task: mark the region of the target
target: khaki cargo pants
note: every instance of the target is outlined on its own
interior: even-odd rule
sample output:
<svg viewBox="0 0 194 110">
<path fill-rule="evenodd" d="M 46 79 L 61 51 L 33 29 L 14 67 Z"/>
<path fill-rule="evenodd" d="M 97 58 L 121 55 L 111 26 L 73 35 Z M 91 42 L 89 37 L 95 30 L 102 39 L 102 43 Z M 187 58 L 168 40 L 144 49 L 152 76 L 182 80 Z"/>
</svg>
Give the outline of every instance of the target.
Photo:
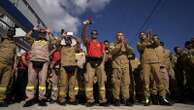
<svg viewBox="0 0 194 110">
<path fill-rule="evenodd" d="M 5 64 L 1 62 L 0 63 L 0 102 L 2 102 L 6 97 L 7 86 L 8 86 L 12 73 L 12 66 L 10 65 Z"/>
<path fill-rule="evenodd" d="M 163 85 L 165 89 L 166 93 L 170 93 L 169 88 L 169 75 L 167 69 L 165 67 L 161 67 L 163 68 L 160 68 L 160 76 L 162 80 Z M 156 95 L 157 95 L 158 91 L 158 85 L 157 85 L 155 80 L 154 79 L 153 75 L 151 75 L 150 88 L 151 94 Z"/>
<path fill-rule="evenodd" d="M 151 80 L 150 78 L 152 74 L 153 76 L 153 80 L 157 82 L 156 83 L 158 89 L 157 89 L 159 93 L 160 96 L 166 96 L 166 92 L 163 81 L 160 71 L 160 64 L 158 63 L 144 63 L 146 64 L 142 64 L 143 69 L 143 73 L 144 87 L 144 95 L 146 96 L 150 96 L 150 91 L 151 93 L 150 88 L 150 82 L 151 84 L 150 80 Z"/>
<path fill-rule="evenodd" d="M 95 75 L 97 76 L 97 80 L 99 89 L 99 102 L 101 103 L 105 103 L 107 101 L 106 98 L 105 93 L 106 95 L 105 84 L 105 74 L 104 65 L 103 63 L 98 66 L 99 67 L 93 68 L 90 63 L 87 63 L 86 66 L 86 73 L 84 74 L 85 76 L 85 88 L 86 98 L 87 102 L 94 102 L 93 89 L 94 79 Z"/>
<path fill-rule="evenodd" d="M 42 66 L 42 68 L 34 68 L 34 67 L 32 62 L 29 62 L 28 73 L 28 83 L 26 89 L 27 101 L 33 99 L 36 91 L 37 80 L 40 82 L 39 83 L 39 87 L 38 85 L 39 93 L 39 100 L 44 99 L 45 99 L 46 87 L 46 82 L 48 67 L 48 62 L 45 62 Z M 37 75 L 38 75 L 38 79 L 37 79 Z M 37 73 L 38 72 L 40 73 Z"/>
<path fill-rule="evenodd" d="M 112 80 L 113 86 L 113 91 L 112 89 L 114 99 L 120 100 L 120 92 L 122 97 L 124 100 L 130 99 L 128 98 L 130 97 L 129 90 L 130 79 L 129 72 L 129 67 L 125 67 L 127 68 L 113 68 Z"/>
<path fill-rule="evenodd" d="M 49 82 L 51 86 L 51 99 L 56 100 L 57 100 L 58 96 L 58 81 L 59 77 L 58 79 L 59 75 L 58 77 L 59 73 L 59 68 L 56 68 L 56 64 L 57 62 L 56 61 L 52 61 L 50 65 L 51 73 L 49 77 Z"/>
<path fill-rule="evenodd" d="M 58 98 L 59 102 L 64 102 L 66 97 L 67 97 L 67 92 L 69 95 L 69 102 L 73 102 L 76 101 L 76 95 L 78 94 L 79 86 L 78 88 L 77 75 L 77 69 L 76 67 L 73 73 L 68 73 L 64 67 L 61 67 L 59 78 L 59 89 L 58 87 L 59 91 Z"/>
</svg>

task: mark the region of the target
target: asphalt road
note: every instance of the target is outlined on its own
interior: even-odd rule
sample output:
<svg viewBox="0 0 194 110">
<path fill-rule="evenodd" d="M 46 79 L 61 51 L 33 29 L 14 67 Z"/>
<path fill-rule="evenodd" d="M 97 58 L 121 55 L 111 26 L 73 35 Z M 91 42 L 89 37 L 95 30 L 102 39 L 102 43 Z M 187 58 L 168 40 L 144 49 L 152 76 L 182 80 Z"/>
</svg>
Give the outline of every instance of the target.
<svg viewBox="0 0 194 110">
<path fill-rule="evenodd" d="M 0 110 L 194 110 L 194 104 L 183 104 L 177 103 L 172 106 L 165 106 L 157 105 L 153 105 L 146 107 L 142 105 L 138 104 L 136 104 L 132 107 L 121 106 L 119 107 L 112 106 L 106 107 L 96 106 L 90 107 L 86 107 L 83 105 L 69 105 L 63 106 L 56 104 L 47 104 L 49 105 L 45 107 L 41 107 L 36 104 L 36 105 L 29 107 L 24 107 L 26 108 L 22 107 L 22 106 L 24 102 L 19 103 L 13 104 L 8 107 L 4 107 L 0 108 Z"/>
</svg>

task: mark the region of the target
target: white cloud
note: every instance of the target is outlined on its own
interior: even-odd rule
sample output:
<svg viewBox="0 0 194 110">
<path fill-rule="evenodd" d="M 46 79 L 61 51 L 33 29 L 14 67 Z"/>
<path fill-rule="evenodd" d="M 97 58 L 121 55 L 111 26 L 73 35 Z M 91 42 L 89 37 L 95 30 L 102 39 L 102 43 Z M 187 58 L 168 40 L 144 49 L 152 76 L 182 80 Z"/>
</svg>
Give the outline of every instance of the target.
<svg viewBox="0 0 194 110">
<path fill-rule="evenodd" d="M 110 0 L 89 0 L 88 5 L 88 6 L 93 12 L 97 12 L 101 10 L 108 4 L 109 4 Z"/>
<path fill-rule="evenodd" d="M 45 13 L 50 20 L 51 21 L 52 21 L 49 25 L 54 31 L 58 31 L 62 28 L 66 29 L 65 30 L 65 31 L 69 31 L 78 32 L 78 27 L 80 26 L 81 22 L 79 19 L 79 16 L 87 11 L 97 12 L 103 9 L 104 9 L 105 6 L 110 3 L 111 0 L 36 0 L 42 8 Z"/>
</svg>

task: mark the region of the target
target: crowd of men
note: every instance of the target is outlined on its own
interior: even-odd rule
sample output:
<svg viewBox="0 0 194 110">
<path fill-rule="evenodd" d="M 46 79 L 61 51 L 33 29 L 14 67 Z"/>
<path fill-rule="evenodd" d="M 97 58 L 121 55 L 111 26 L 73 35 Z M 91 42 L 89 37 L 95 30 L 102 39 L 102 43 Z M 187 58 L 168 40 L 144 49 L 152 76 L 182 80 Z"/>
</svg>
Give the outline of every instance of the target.
<svg viewBox="0 0 194 110">
<path fill-rule="evenodd" d="M 194 38 L 186 42 L 184 48 L 176 47 L 175 50 L 175 55 L 168 49 L 165 46 L 158 36 L 150 32 L 141 32 L 139 35 L 139 41 L 137 44 L 137 48 L 140 54 L 140 59 L 135 58 L 133 50 L 128 43 L 126 38 L 123 32 L 117 32 L 115 42 L 111 43 L 106 40 L 103 42 L 99 41 L 97 30 L 92 30 L 90 38 L 87 34 L 88 28 L 91 23 L 90 19 L 83 22 L 81 38 L 75 37 L 72 32 L 66 32 L 62 29 L 59 37 L 53 37 L 49 29 L 44 27 L 35 27 L 26 35 L 25 39 L 31 46 L 31 51 L 21 51 L 20 58 L 16 53 L 16 44 L 13 37 L 15 34 L 15 29 L 9 29 L 6 36 L 2 38 L 0 45 L 0 107 L 6 107 L 13 102 L 20 102 L 25 100 L 24 107 L 28 107 L 37 103 L 41 106 L 47 106 L 47 100 L 51 103 L 57 103 L 64 106 L 68 103 L 69 104 L 76 105 L 80 103 L 85 103 L 86 106 L 90 107 L 98 103 L 101 106 L 107 106 L 111 104 L 118 106 L 122 104 L 126 106 L 132 106 L 135 101 L 140 101 L 146 106 L 151 104 L 164 105 L 173 105 L 169 98 L 180 101 L 183 101 L 187 97 L 191 97 L 194 92 L 194 81 L 191 80 L 194 76 L 192 73 L 194 60 Z M 85 45 L 86 51 L 81 48 L 81 44 Z M 38 33 L 35 37 L 31 37 L 33 33 Z"/>
</svg>

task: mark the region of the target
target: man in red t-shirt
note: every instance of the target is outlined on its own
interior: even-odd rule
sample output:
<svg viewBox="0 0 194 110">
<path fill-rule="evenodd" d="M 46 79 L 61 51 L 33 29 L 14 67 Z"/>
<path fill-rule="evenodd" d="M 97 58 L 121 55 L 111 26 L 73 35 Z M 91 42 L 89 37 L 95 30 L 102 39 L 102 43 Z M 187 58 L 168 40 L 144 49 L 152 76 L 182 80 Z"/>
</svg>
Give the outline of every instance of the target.
<svg viewBox="0 0 194 110">
<path fill-rule="evenodd" d="M 91 33 L 91 39 L 88 39 L 88 37 L 87 33 L 88 27 L 91 21 L 87 20 L 89 22 L 84 22 L 84 24 L 82 34 L 82 39 L 87 49 L 87 55 L 86 72 L 85 76 L 86 84 L 85 82 L 86 89 L 85 87 L 86 98 L 86 102 L 87 100 L 86 106 L 93 106 L 94 104 L 93 87 L 95 74 L 97 77 L 98 86 L 99 94 L 99 102 L 101 106 L 105 106 L 107 105 L 106 101 L 107 102 L 105 94 L 106 93 L 105 88 L 105 79 L 104 62 L 104 44 L 99 41 L 97 37 L 98 34 L 96 30 L 93 30 Z"/>
</svg>

